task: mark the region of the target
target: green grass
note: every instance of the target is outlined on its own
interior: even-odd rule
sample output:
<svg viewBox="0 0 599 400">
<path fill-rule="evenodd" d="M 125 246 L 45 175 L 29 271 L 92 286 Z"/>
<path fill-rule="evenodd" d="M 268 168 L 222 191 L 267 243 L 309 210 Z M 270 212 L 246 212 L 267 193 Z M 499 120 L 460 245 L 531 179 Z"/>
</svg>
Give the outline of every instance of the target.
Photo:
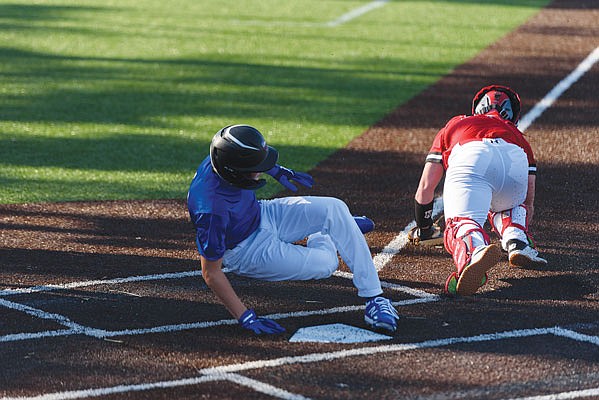
<svg viewBox="0 0 599 400">
<path fill-rule="evenodd" d="M 373 123 L 533 15 L 549 0 L 511 1 L 394 1 L 340 26 L 329 27 L 325 24 L 369 2 L 363 1 L 280 0 L 166 1 L 151 0 L 23 1 L 0 1 L 0 203 L 118 199 L 184 198 L 197 164 L 207 155 L 210 138 L 220 127 L 233 123 L 254 124 L 281 153 L 280 163 L 299 170 L 308 170 L 361 133 Z M 259 193 L 266 198 L 281 189 L 273 183 Z"/>
</svg>

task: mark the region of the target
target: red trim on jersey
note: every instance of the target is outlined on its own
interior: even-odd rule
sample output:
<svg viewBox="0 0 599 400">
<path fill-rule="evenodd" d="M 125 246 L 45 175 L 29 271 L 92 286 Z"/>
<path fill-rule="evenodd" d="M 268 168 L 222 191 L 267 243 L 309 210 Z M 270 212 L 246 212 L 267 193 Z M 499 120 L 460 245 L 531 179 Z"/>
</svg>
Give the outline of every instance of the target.
<svg viewBox="0 0 599 400">
<path fill-rule="evenodd" d="M 430 149 L 426 160 L 429 162 L 441 162 L 446 170 L 447 168 L 447 162 L 453 148 L 458 143 L 461 145 L 473 141 L 479 141 L 485 138 L 499 138 L 504 140 L 509 143 L 515 144 L 523 149 L 527 156 L 530 167 L 535 167 L 536 164 L 532 149 L 530 145 L 523 135 L 513 123 L 500 117 L 496 110 L 493 110 L 488 113 L 480 115 L 468 116 L 465 115 L 453 117 L 437 134 Z M 529 168 L 531 172 L 536 171 L 536 168 Z"/>
</svg>

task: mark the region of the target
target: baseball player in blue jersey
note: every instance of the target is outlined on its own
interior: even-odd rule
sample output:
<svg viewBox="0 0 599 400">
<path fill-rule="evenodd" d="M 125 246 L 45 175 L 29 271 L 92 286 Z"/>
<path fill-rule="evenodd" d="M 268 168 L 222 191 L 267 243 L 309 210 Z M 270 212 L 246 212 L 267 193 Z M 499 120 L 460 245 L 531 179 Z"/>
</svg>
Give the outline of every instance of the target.
<svg viewBox="0 0 599 400">
<path fill-rule="evenodd" d="M 265 185 L 266 181 L 260 178 L 261 173 L 267 173 L 284 186 L 294 191 L 298 190 L 291 181 L 310 188 L 314 182 L 310 175 L 277 165 L 278 151 L 267 144 L 261 133 L 253 127 L 246 125 L 232 125 L 221 129 L 211 140 L 210 153 L 200 165 L 192 181 L 188 195 L 189 214 L 196 229 L 196 243 L 200 257 L 203 279 L 242 327 L 258 334 L 274 334 L 284 332 L 284 328 L 271 319 L 259 317 L 241 301 L 222 270 L 223 265 L 238 275 L 268 281 L 320 279 L 330 277 L 338 267 L 338 252 L 353 273 L 353 282 L 366 304 L 365 323 L 373 329 L 392 332 L 396 330 L 399 316 L 389 300 L 382 296 L 381 284 L 367 243 L 363 235 L 375 226 L 367 217 L 353 217 L 345 203 L 337 198 L 308 196 L 279 198 L 271 200 L 257 200 L 255 190 Z M 307 238 L 306 246 L 294 243 Z"/>
</svg>

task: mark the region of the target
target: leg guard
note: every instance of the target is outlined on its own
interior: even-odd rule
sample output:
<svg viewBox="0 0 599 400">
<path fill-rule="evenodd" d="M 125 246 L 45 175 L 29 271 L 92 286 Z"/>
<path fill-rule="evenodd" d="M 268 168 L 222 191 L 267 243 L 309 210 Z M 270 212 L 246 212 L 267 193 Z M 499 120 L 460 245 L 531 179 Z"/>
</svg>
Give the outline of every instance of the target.
<svg viewBox="0 0 599 400">
<path fill-rule="evenodd" d="M 532 247 L 534 246 L 527 230 L 527 224 L 526 220 L 527 212 L 525 205 L 520 205 L 512 209 L 499 212 L 489 212 L 488 216 L 488 220 L 494 232 L 498 235 L 501 240 L 502 248 L 507 251 L 507 242 L 510 240 L 518 240 L 527 243 Z"/>
<path fill-rule="evenodd" d="M 515 267 L 540 268 L 547 265 L 547 261 L 539 256 L 532 238 L 527 229 L 527 211 L 525 205 L 521 205 L 509 210 L 492 213 L 490 212 L 488 218 L 494 231 L 498 234 L 501 239 L 502 247 L 508 254 L 509 265 Z"/>
<path fill-rule="evenodd" d="M 478 223 L 472 219 L 458 217 L 447 220 L 447 226 L 445 232 L 444 241 L 446 250 L 451 253 L 458 272 L 454 272 L 446 279 L 445 290 L 448 294 L 466 295 L 472 295 L 483 285 L 487 282 L 487 271 L 499 261 L 500 251 L 497 246 L 489 246 L 489 236 Z"/>
<path fill-rule="evenodd" d="M 459 276 L 463 269 L 470 261 L 473 250 L 482 245 L 488 245 L 490 241 L 488 234 L 484 230 L 477 222 L 469 218 L 463 217 L 450 218 L 446 222 L 446 228 L 444 232 L 444 247 L 452 256 Z"/>
</svg>

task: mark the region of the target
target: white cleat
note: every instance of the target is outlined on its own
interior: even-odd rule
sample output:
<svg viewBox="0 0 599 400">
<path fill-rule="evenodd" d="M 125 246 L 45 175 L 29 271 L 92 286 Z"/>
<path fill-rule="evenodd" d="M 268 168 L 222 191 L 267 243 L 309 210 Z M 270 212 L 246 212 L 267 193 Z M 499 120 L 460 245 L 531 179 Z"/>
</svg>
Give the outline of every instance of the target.
<svg viewBox="0 0 599 400">
<path fill-rule="evenodd" d="M 547 260 L 538 256 L 538 251 L 527 245 L 524 249 L 514 249 L 509 251 L 509 265 L 515 267 L 535 268 L 539 268 L 543 267 L 547 265 Z"/>
<path fill-rule="evenodd" d="M 486 280 L 486 273 L 498 263 L 501 257 L 501 250 L 498 245 L 493 244 L 476 247 L 472 254 L 470 263 L 461 271 L 456 287 L 456 294 L 462 296 L 468 296 L 473 295 Z"/>
</svg>

